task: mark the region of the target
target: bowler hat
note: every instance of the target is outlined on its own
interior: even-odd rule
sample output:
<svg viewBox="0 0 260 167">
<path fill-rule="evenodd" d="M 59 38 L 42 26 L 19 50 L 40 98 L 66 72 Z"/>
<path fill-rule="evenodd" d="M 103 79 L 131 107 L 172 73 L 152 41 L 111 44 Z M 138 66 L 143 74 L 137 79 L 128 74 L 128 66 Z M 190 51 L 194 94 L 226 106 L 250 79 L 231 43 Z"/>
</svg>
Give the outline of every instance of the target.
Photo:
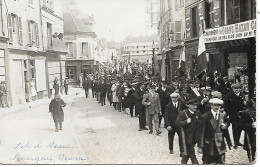
<svg viewBox="0 0 260 167">
<path fill-rule="evenodd" d="M 234 84 L 231 86 L 234 88 L 242 88 L 242 84 L 238 83 Z"/>
<path fill-rule="evenodd" d="M 178 97 L 179 95 L 179 94 L 174 92 L 174 93 L 171 94 L 170 97 Z"/>
<path fill-rule="evenodd" d="M 55 95 L 55 99 L 60 99 L 62 97 L 59 95 Z"/>
</svg>

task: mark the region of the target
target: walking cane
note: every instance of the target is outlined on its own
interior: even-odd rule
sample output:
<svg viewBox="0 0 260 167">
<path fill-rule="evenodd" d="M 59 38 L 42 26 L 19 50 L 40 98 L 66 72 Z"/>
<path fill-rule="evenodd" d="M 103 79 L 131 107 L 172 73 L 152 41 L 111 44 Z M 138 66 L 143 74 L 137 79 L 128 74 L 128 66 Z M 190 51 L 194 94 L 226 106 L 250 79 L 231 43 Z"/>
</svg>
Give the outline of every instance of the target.
<svg viewBox="0 0 260 167">
<path fill-rule="evenodd" d="M 51 114 L 50 121 L 49 130 L 51 127 L 51 122 L 53 115 L 52 111 Z"/>
</svg>

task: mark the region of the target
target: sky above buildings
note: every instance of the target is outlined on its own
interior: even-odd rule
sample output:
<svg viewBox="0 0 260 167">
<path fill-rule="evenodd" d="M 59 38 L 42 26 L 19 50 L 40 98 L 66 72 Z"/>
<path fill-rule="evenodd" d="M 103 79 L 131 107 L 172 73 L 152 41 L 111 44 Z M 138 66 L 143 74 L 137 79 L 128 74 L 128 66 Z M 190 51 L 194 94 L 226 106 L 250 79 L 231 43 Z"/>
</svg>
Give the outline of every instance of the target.
<svg viewBox="0 0 260 167">
<path fill-rule="evenodd" d="M 77 0 L 78 8 L 90 16 L 94 15 L 94 19 L 96 23 L 93 29 L 99 37 L 97 38 L 105 38 L 109 41 L 115 41 L 119 42 L 126 38 L 126 37 L 130 35 L 134 36 L 143 35 L 149 35 L 157 33 L 149 27 L 150 23 L 149 20 L 149 16 L 147 13 L 147 1 L 143 0 Z"/>
</svg>

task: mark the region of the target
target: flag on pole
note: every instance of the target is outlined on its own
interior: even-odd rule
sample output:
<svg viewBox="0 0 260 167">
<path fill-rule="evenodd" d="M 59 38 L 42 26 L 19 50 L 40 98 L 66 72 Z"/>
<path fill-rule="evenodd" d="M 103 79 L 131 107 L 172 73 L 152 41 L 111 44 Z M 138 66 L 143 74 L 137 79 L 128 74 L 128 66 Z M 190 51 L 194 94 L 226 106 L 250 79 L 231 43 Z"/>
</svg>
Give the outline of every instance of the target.
<svg viewBox="0 0 260 167">
<path fill-rule="evenodd" d="M 126 72 L 126 65 L 124 65 L 123 72 L 124 75 Z"/>
<path fill-rule="evenodd" d="M 132 71 L 131 66 L 132 65 L 128 64 L 128 71 L 131 75 L 132 73 Z"/>
<path fill-rule="evenodd" d="M 198 52 L 198 56 L 202 54 L 202 53 L 206 51 L 205 41 L 204 41 L 203 26 L 203 22 L 199 25 L 201 25 L 200 28 L 200 34 L 199 41 Z"/>
<path fill-rule="evenodd" d="M 185 51 L 185 46 L 183 46 L 181 56 L 180 54 L 179 63 L 179 70 L 181 68 L 183 63 L 186 62 Z"/>
</svg>

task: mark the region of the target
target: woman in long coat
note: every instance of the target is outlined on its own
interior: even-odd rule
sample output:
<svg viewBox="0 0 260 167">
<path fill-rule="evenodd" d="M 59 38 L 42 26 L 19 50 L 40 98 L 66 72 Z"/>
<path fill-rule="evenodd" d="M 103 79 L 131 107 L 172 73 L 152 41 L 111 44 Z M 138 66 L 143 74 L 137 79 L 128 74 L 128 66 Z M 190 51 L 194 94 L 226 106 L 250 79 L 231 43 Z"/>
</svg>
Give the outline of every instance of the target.
<svg viewBox="0 0 260 167">
<path fill-rule="evenodd" d="M 60 126 L 60 130 L 62 130 L 62 123 L 64 120 L 64 116 L 63 107 L 67 106 L 66 105 L 66 103 L 62 100 L 60 95 L 55 95 L 55 97 L 51 102 L 49 105 L 49 112 L 53 113 L 52 114 L 55 125 L 56 131 L 55 129 L 56 133 L 59 129 L 58 128 L 58 122 Z"/>
<path fill-rule="evenodd" d="M 118 103 L 118 99 L 116 95 L 117 89 L 117 85 L 115 84 L 113 84 L 111 88 L 112 94 L 112 102 L 115 109 L 116 109 L 117 103 Z"/>
</svg>

